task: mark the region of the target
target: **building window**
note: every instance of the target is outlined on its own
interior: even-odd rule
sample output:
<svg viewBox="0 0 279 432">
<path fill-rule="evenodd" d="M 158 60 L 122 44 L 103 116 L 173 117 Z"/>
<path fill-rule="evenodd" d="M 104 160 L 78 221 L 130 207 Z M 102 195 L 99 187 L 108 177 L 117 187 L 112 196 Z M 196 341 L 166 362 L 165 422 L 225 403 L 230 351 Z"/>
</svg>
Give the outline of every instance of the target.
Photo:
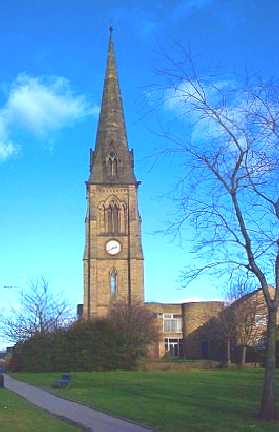
<svg viewBox="0 0 279 432">
<path fill-rule="evenodd" d="M 107 212 L 108 228 L 108 232 L 113 233 L 118 233 L 119 229 L 119 209 L 117 204 L 115 201 L 111 201 L 111 202 L 108 207 Z"/>
<path fill-rule="evenodd" d="M 117 274 L 115 270 L 113 270 L 110 274 L 110 293 L 112 297 L 115 297 L 117 293 Z"/>
<path fill-rule="evenodd" d="M 113 234 L 126 234 L 127 230 L 127 218 L 128 216 L 127 205 L 124 201 L 120 201 L 116 196 L 111 196 L 106 199 L 108 200 L 99 202 L 98 207 L 98 212 L 97 219 L 98 229 L 102 232 Z"/>
<path fill-rule="evenodd" d="M 181 333 L 182 331 L 182 317 L 181 315 L 173 314 L 164 314 L 163 317 L 163 329 L 164 333 Z"/>
<path fill-rule="evenodd" d="M 172 357 L 182 357 L 183 355 L 184 350 L 183 349 L 183 339 L 181 338 L 165 338 L 164 343 L 165 341 L 165 352 L 169 354 Z"/>
<path fill-rule="evenodd" d="M 117 176 L 117 157 L 115 153 L 116 152 L 111 151 L 107 156 L 106 159 L 106 163 L 107 167 L 108 175 L 112 177 Z"/>
</svg>

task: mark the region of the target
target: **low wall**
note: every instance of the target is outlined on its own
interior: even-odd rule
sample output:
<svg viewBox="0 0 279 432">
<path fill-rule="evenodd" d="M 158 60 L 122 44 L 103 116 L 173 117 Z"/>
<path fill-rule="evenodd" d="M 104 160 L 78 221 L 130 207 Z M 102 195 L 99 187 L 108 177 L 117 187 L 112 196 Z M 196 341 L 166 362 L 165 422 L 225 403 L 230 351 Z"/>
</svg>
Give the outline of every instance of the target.
<svg viewBox="0 0 279 432">
<path fill-rule="evenodd" d="M 163 361 L 159 360 L 157 361 L 146 361 L 139 365 L 139 369 L 148 371 L 149 370 L 158 370 L 163 371 L 176 370 L 181 371 L 191 369 L 210 369 L 217 368 L 221 367 L 221 363 L 216 361 L 210 360 L 183 361 Z"/>
</svg>

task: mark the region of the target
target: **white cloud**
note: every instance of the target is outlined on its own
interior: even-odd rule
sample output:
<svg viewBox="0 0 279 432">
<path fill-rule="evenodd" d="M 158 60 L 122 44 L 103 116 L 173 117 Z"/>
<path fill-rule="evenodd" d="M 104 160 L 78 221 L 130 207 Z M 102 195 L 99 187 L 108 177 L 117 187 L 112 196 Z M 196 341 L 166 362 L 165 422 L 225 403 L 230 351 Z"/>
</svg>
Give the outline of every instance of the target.
<svg viewBox="0 0 279 432">
<path fill-rule="evenodd" d="M 219 112 L 223 122 L 228 124 L 231 129 L 234 129 L 233 123 L 236 125 L 236 134 L 238 134 L 238 127 L 245 124 L 246 119 L 243 113 L 243 100 L 236 91 L 236 83 L 232 80 L 219 80 L 215 82 L 202 82 L 201 84 L 194 80 L 190 82 L 184 81 L 175 88 L 168 90 L 165 96 L 165 102 L 164 106 L 166 110 L 176 112 L 190 124 L 192 128 L 192 142 L 201 146 L 210 139 L 223 139 L 226 133 L 208 110 L 208 113 L 203 105 L 204 96 L 209 105 Z M 239 135 L 239 141 L 245 145 L 245 140 Z M 225 94 L 227 100 L 223 100 Z"/>
<path fill-rule="evenodd" d="M 37 136 L 48 138 L 52 137 L 52 133 L 60 129 L 71 126 L 80 119 L 86 116 L 98 113 L 98 107 L 90 104 L 84 95 L 78 95 L 73 92 L 69 81 L 63 77 L 51 76 L 37 77 L 24 74 L 20 74 L 15 80 L 10 87 L 10 91 L 5 105 L 0 111 L 0 159 L 5 160 L 16 152 L 16 146 L 12 139 L 13 131 L 14 128 L 20 128 Z"/>
<path fill-rule="evenodd" d="M 80 118 L 86 116 L 92 112 L 89 105 L 84 96 L 74 95 L 70 87 L 69 81 L 64 78 L 58 77 L 47 78 L 33 77 L 24 74 L 18 76 L 12 87 L 7 103 L 8 116 L 9 120 L 18 122 L 28 129 L 35 133 L 43 134 L 51 130 L 62 128 L 69 125 Z"/>
<path fill-rule="evenodd" d="M 278 140 L 277 135 L 274 131 L 274 118 L 278 117 L 279 106 L 275 96 L 270 96 L 270 86 L 262 88 L 256 84 L 248 89 L 242 88 L 238 83 L 231 80 L 201 83 L 201 87 L 197 81 L 183 82 L 175 88 L 169 90 L 166 95 L 164 109 L 176 112 L 179 119 L 186 123 L 191 133 L 191 147 L 198 155 L 207 155 L 218 167 L 219 172 L 226 178 L 230 179 L 239 157 L 239 148 L 248 152 L 239 168 L 243 170 L 243 184 L 247 173 L 248 167 L 250 176 L 259 179 L 261 175 L 277 172 L 277 166 Z"/>
<path fill-rule="evenodd" d="M 223 96 L 223 92 L 226 92 L 228 98 L 229 93 L 233 91 L 236 84 L 233 80 L 224 80 L 226 79 L 213 82 L 202 82 L 201 84 L 194 80 L 190 81 L 184 81 L 180 83 L 177 87 L 171 88 L 166 92 L 165 101 L 165 108 L 171 110 L 177 110 L 181 111 L 184 107 L 190 108 L 195 102 L 195 100 L 200 100 L 204 91 L 207 97 L 212 103 L 216 104 Z M 235 91 L 232 96 L 235 100 Z"/>
<path fill-rule="evenodd" d="M 0 112 L 0 160 L 5 160 L 12 156 L 12 155 L 16 153 L 16 148 L 14 144 L 10 138 L 6 120 L 5 115 L 6 114 Z"/>
<path fill-rule="evenodd" d="M 16 153 L 16 148 L 12 141 L 4 142 L 6 141 L 0 141 L 0 160 L 5 160 L 7 159 Z"/>
</svg>

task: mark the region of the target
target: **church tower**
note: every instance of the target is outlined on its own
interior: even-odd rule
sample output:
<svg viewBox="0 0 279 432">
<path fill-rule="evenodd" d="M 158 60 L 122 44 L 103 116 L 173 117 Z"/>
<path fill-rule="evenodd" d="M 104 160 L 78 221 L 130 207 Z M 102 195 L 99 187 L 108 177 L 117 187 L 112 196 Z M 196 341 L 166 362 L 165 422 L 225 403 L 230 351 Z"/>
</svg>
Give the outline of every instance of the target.
<svg viewBox="0 0 279 432">
<path fill-rule="evenodd" d="M 141 238 L 141 220 L 138 209 L 137 196 L 138 184 L 134 171 L 133 151 L 128 149 L 128 145 L 122 101 L 118 80 L 112 37 L 112 29 L 110 29 L 110 35 L 101 109 L 98 122 L 95 150 L 90 150 L 90 172 L 89 179 L 86 184 L 87 192 L 86 239 L 84 257 L 84 296 L 83 317 L 86 319 L 106 316 L 109 307 L 112 302 L 120 300 L 130 303 L 144 301 L 143 256 Z"/>
</svg>

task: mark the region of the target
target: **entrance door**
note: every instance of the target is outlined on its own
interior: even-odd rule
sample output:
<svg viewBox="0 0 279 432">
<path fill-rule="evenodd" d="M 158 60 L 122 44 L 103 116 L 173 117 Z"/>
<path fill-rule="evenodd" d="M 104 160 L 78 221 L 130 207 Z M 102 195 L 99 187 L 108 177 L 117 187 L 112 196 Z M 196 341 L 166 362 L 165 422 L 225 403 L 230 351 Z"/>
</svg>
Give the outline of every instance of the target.
<svg viewBox="0 0 279 432">
<path fill-rule="evenodd" d="M 165 351 L 170 354 L 171 357 L 179 357 L 183 356 L 183 339 L 179 338 L 165 338 Z"/>
<path fill-rule="evenodd" d="M 178 357 L 179 353 L 178 352 L 178 343 L 177 341 L 175 342 L 170 342 L 169 345 L 169 350 L 171 357 Z"/>
</svg>

